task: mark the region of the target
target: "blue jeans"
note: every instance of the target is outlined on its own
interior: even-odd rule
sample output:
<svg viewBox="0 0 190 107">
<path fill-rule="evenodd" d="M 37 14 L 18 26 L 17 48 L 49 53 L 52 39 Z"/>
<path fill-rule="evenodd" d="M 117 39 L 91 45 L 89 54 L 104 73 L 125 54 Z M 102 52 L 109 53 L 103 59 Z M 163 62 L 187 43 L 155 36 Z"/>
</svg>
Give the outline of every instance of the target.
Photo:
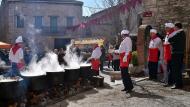
<svg viewBox="0 0 190 107">
<path fill-rule="evenodd" d="M 11 63 L 12 67 L 7 73 L 2 76 L 6 77 L 10 77 L 21 76 L 21 75 L 17 66 L 17 63 L 12 63 L 12 65 Z"/>
</svg>

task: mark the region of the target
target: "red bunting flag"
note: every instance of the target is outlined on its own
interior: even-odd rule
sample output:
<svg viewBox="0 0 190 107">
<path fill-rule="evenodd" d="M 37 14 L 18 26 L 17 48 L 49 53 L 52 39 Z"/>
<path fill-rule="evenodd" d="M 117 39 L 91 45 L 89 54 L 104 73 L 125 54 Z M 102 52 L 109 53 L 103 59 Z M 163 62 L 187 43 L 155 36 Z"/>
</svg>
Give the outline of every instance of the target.
<svg viewBox="0 0 190 107">
<path fill-rule="evenodd" d="M 91 19 L 86 22 L 82 22 L 81 24 L 71 27 L 67 27 L 67 30 L 71 30 L 74 31 L 78 29 L 78 28 L 82 28 L 82 29 L 87 27 L 88 26 L 94 25 L 96 24 L 100 24 L 104 22 L 105 21 L 112 20 L 113 16 L 117 14 L 117 12 L 125 14 L 123 13 L 130 11 L 131 8 L 135 8 L 137 5 L 142 3 L 142 0 L 130 0 L 130 1 L 124 4 L 120 4 L 119 6 L 116 6 L 109 10 L 105 10 L 108 11 L 104 14 L 100 16 L 93 19 Z"/>
</svg>

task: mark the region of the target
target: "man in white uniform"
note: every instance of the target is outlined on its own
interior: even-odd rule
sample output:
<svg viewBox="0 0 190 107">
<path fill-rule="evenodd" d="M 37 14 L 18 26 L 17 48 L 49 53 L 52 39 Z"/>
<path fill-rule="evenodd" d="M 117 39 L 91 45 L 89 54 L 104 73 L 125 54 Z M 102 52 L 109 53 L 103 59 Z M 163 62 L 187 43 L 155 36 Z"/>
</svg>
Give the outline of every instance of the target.
<svg viewBox="0 0 190 107">
<path fill-rule="evenodd" d="M 121 32 L 122 38 L 123 36 L 123 41 L 121 43 L 119 48 L 120 62 L 120 66 L 122 78 L 124 86 L 124 89 L 121 91 L 126 91 L 126 93 L 130 93 L 131 92 L 133 88 L 133 84 L 128 71 L 128 67 L 131 60 L 132 54 L 132 41 L 130 37 L 129 36 L 129 32 L 128 30 L 124 30 Z"/>
<path fill-rule="evenodd" d="M 149 77 L 150 80 L 157 80 L 158 64 L 158 62 L 161 58 L 162 60 L 162 48 L 163 50 L 162 46 L 162 42 L 161 40 L 157 35 L 157 30 L 153 29 L 151 29 L 150 32 L 151 39 L 149 45 L 148 61 Z"/>
<path fill-rule="evenodd" d="M 12 69 L 10 72 L 4 75 L 6 77 L 11 76 L 9 77 L 21 76 L 20 73 L 20 71 L 24 69 L 24 64 L 25 66 L 24 60 L 24 56 L 22 46 L 23 41 L 22 36 L 20 36 L 16 39 L 15 43 L 10 50 L 9 55 L 9 59 L 11 63 Z"/>
<path fill-rule="evenodd" d="M 99 75 L 100 61 L 100 56 L 102 55 L 101 48 L 97 45 L 99 44 L 95 44 L 91 57 L 88 59 L 91 61 L 92 67 L 93 72 L 96 76 Z"/>
</svg>

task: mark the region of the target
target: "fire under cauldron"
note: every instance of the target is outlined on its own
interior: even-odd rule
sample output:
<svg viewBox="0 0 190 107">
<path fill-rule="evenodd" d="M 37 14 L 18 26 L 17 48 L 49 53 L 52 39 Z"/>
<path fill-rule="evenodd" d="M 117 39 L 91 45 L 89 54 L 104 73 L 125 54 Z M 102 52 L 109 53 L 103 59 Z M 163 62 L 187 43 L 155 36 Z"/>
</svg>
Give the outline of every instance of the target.
<svg viewBox="0 0 190 107">
<path fill-rule="evenodd" d="M 92 74 L 91 68 L 91 64 L 83 64 L 81 65 L 80 66 L 80 77 L 85 80 L 87 80 L 91 78 L 92 77 L 91 73 Z"/>
<path fill-rule="evenodd" d="M 22 75 L 27 82 L 28 84 L 28 90 L 31 91 L 41 91 L 47 89 L 47 78 L 45 74 L 43 75 L 32 75 L 22 74 Z"/>
<path fill-rule="evenodd" d="M 76 83 L 78 81 L 80 77 L 80 67 L 75 67 L 77 68 L 65 68 L 65 72 L 64 79 L 65 85 L 69 87 Z"/>
<path fill-rule="evenodd" d="M 47 77 L 49 86 L 51 87 L 59 85 L 64 83 L 64 78 L 65 72 L 63 71 L 59 71 L 61 72 L 47 72 Z"/>
<path fill-rule="evenodd" d="M 22 87 L 20 83 L 24 80 L 20 78 L 21 79 L 6 79 L 0 80 L 0 101 L 6 102 L 7 101 L 17 101 L 25 94 Z"/>
</svg>

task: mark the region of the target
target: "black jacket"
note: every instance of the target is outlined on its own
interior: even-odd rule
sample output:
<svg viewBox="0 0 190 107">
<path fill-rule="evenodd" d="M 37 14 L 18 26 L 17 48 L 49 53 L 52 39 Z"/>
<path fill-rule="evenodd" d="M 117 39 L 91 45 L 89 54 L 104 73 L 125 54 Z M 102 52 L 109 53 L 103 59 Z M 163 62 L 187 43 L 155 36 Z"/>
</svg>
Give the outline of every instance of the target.
<svg viewBox="0 0 190 107">
<path fill-rule="evenodd" d="M 179 31 L 181 32 L 176 33 L 176 35 L 169 39 L 169 41 L 172 47 L 172 54 L 184 54 L 185 50 L 186 42 L 186 35 L 184 31 Z"/>
</svg>

